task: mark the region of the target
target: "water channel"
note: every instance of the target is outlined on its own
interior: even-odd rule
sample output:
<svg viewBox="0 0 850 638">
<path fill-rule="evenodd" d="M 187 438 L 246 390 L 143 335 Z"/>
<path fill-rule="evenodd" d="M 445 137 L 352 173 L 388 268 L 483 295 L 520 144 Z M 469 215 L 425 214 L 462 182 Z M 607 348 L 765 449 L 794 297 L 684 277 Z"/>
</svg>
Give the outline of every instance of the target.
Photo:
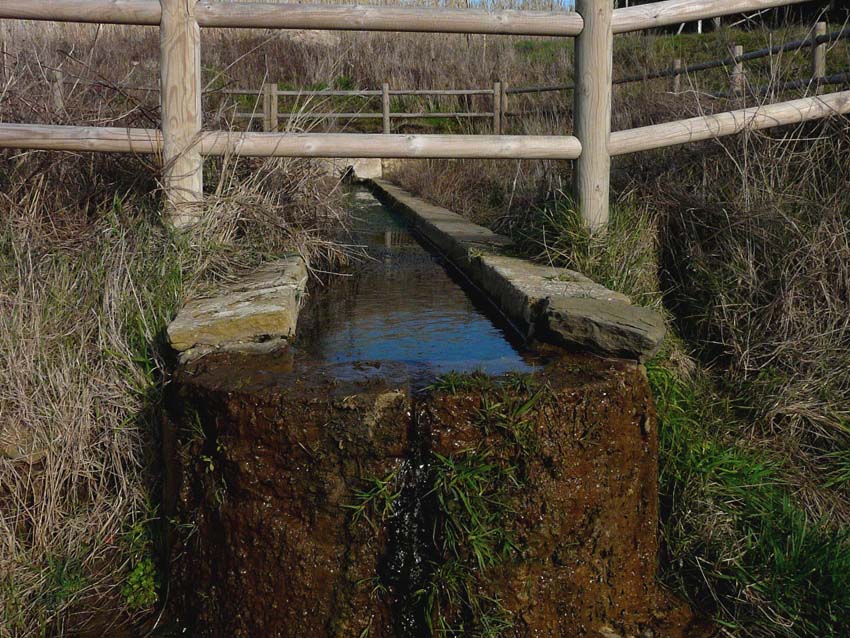
<svg viewBox="0 0 850 638">
<path fill-rule="evenodd" d="M 309 361 L 325 364 L 364 364 L 390 361 L 404 363 L 412 378 L 426 379 L 451 371 L 464 372 L 480 371 L 490 375 L 499 375 L 512 371 L 527 372 L 533 369 L 533 360 L 516 331 L 501 317 L 488 299 L 477 293 L 442 257 L 423 246 L 399 216 L 381 203 L 363 186 L 354 186 L 350 194 L 351 226 L 339 239 L 361 248 L 366 255 L 340 276 L 331 276 L 323 286 L 315 286 L 298 331 L 296 350 Z"/>
</svg>

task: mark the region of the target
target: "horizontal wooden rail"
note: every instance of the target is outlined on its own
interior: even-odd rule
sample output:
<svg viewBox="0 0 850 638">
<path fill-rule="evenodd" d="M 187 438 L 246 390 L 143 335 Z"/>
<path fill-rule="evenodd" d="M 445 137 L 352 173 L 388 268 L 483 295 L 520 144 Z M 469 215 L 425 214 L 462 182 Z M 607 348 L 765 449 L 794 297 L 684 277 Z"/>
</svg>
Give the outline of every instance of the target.
<svg viewBox="0 0 850 638">
<path fill-rule="evenodd" d="M 87 152 L 107 152 L 145 154 L 161 153 L 162 148 L 162 133 L 157 129 L 52 125 L 44 125 L 1 123 L 0 128 L 0 148 Z"/>
<path fill-rule="evenodd" d="M 278 90 L 276 95 L 288 97 L 374 97 L 382 95 L 382 90 L 377 90 L 365 89 L 361 90 Z M 388 94 L 402 96 L 425 96 L 429 95 L 444 96 L 485 95 L 493 95 L 493 88 L 487 89 L 391 89 Z M 64 84 L 72 84 L 81 83 L 125 90 L 152 92 L 159 92 L 159 87 L 147 87 L 126 85 L 118 83 L 112 84 L 102 81 L 86 81 L 72 78 L 64 79 Z M 263 90 L 255 89 L 211 89 L 203 92 L 207 95 L 248 95 L 259 96 L 263 94 Z"/>
<path fill-rule="evenodd" d="M 348 113 L 326 112 L 295 112 L 293 113 L 279 113 L 278 117 L 285 119 L 329 119 L 333 118 L 340 119 L 383 119 L 383 112 L 354 112 Z M 392 119 L 412 119 L 433 118 L 444 119 L 467 118 L 494 118 L 494 112 L 416 112 L 410 113 L 390 112 L 388 116 Z M 239 112 L 234 115 L 238 119 L 262 119 L 264 114 L 258 113 Z"/>
<path fill-rule="evenodd" d="M 494 118 L 495 112 L 419 112 L 403 113 L 399 112 L 391 113 L 389 115 L 391 119 L 414 119 L 431 118 L 444 119 L 467 118 Z"/>
<path fill-rule="evenodd" d="M 393 95 L 424 96 L 428 95 L 445 96 L 480 95 L 494 95 L 494 89 L 491 88 L 487 89 L 390 89 L 388 94 Z"/>
<path fill-rule="evenodd" d="M 807 0 L 666 0 L 661 2 L 635 5 L 614 10 L 612 24 L 613 33 L 617 34 L 660 27 L 745 12 L 767 9 L 804 2 Z"/>
<path fill-rule="evenodd" d="M 195 14 L 200 25 L 206 27 L 393 31 L 565 36 L 576 36 L 583 30 L 583 19 L 576 13 L 505 10 L 490 12 L 480 10 L 356 5 L 350 6 L 216 2 L 206 0 L 196 5 Z M 159 0 L 4 0 L 0 6 L 0 18 L 145 25 L 158 25 L 162 16 Z M 612 27 L 615 34 L 744 12 L 759 10 L 797 3 L 804 0 L 666 0 L 614 10 Z"/>
<path fill-rule="evenodd" d="M 320 97 L 324 96 L 343 97 L 374 97 L 382 95 L 380 90 L 286 90 L 279 90 L 276 91 L 278 96 L 297 97 Z M 229 94 L 238 94 L 243 92 L 239 90 L 224 91 Z"/>
<path fill-rule="evenodd" d="M 507 159 L 575 159 L 580 155 L 581 146 L 577 138 L 570 136 L 419 135 L 379 134 L 319 134 L 313 133 L 293 134 L 221 132 L 203 133 L 201 141 L 201 152 L 206 155 L 222 155 L 230 153 L 252 156 L 327 157 L 395 158 L 438 158 Z"/>
<path fill-rule="evenodd" d="M 298 4 L 272 4 L 204 1 L 199 3 L 196 10 L 199 24 L 205 27 L 225 27 L 387 31 L 531 35 L 574 36 L 581 32 L 583 21 L 577 13 L 505 10 L 489 12 L 480 10 L 361 5 L 345 6 Z"/>
<path fill-rule="evenodd" d="M 202 133 L 197 143 L 203 155 L 217 155 L 305 157 L 424 158 L 539 159 L 575 159 L 580 155 L 581 145 L 574 136 L 391 135 L 379 134 L 253 133 L 214 131 Z M 161 153 L 162 136 L 159 130 L 51 125 L 4 124 L 0 124 L 0 148 L 88 152 L 105 152 L 147 154 Z"/>
<path fill-rule="evenodd" d="M 0 19 L 26 19 L 65 22 L 144 25 L 159 25 L 161 21 L 161 6 L 159 0 L 3 0 L 0 4 Z"/>
<path fill-rule="evenodd" d="M 280 119 L 328 119 L 332 118 L 341 119 L 382 119 L 382 113 L 368 112 L 351 112 L 347 113 L 339 112 L 328 112 L 324 113 L 310 112 L 300 112 L 290 113 L 285 112 L 277 114 Z M 252 113 L 248 112 L 238 112 L 234 114 L 236 119 L 263 119 L 263 112 Z"/>
<path fill-rule="evenodd" d="M 548 85 L 524 87 L 513 87 L 506 89 L 505 93 L 512 94 L 521 94 L 534 93 L 551 92 L 574 89 L 574 85 L 564 85 L 560 84 L 558 85 Z"/>
<path fill-rule="evenodd" d="M 738 110 L 611 133 L 609 151 L 611 155 L 620 155 L 710 139 L 730 135 L 746 130 L 759 130 L 817 119 L 833 115 L 850 113 L 850 90 L 824 95 Z"/>
<path fill-rule="evenodd" d="M 291 3 L 277 4 L 203 1 L 196 5 L 194 13 L 200 26 L 227 28 L 259 28 L 390 31 L 566 36 L 574 36 L 581 32 L 584 22 L 577 13 L 509 10 L 488 12 L 483 10 L 359 5 L 345 6 L 300 4 Z M 123 24 L 158 25 L 161 19 L 161 8 L 158 0 L 4 0 L 0 5 L 0 18 Z"/>
</svg>

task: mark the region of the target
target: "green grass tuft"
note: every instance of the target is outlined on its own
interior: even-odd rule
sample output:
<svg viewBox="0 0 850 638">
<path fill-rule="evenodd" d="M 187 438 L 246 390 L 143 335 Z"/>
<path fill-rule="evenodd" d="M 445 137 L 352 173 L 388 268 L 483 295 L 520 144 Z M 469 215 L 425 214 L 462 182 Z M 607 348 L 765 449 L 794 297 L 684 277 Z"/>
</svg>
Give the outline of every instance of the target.
<svg viewBox="0 0 850 638">
<path fill-rule="evenodd" d="M 837 637 L 850 635 L 850 532 L 825 520 L 814 520 L 797 505 L 781 473 L 781 461 L 767 453 L 723 436 L 735 416 L 734 409 L 714 393 L 707 379 L 684 380 L 658 362 L 647 367 L 659 414 L 662 498 L 670 512 L 663 526 L 669 560 L 663 576 L 701 607 L 712 606 L 718 623 L 741 636 Z"/>
</svg>

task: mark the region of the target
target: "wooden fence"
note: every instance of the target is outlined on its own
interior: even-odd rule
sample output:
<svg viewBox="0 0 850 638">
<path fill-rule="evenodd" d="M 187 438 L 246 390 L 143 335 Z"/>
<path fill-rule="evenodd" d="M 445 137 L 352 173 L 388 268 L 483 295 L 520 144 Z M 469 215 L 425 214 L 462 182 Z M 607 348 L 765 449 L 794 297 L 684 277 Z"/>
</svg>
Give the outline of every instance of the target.
<svg viewBox="0 0 850 638">
<path fill-rule="evenodd" d="M 226 89 L 218 92 L 227 95 L 251 95 L 260 97 L 262 106 L 255 112 L 235 112 L 234 117 L 239 120 L 262 120 L 263 131 L 277 131 L 281 119 L 339 119 L 348 121 L 357 119 L 383 120 L 383 133 L 391 134 L 391 121 L 395 119 L 484 119 L 492 121 L 491 133 L 498 135 L 508 133 L 508 118 L 525 114 L 509 110 L 509 96 L 574 90 L 573 84 L 510 88 L 506 82 L 496 81 L 492 88 L 443 90 L 437 89 L 389 89 L 389 85 L 384 83 L 381 90 L 279 90 L 277 83 L 267 83 L 262 90 L 240 89 Z M 730 50 L 731 55 L 725 58 L 684 65 L 681 59 L 674 59 L 670 68 L 629 75 L 611 80 L 613 85 L 619 85 L 664 78 L 670 78 L 670 92 L 680 93 L 682 76 L 717 68 L 730 68 L 728 93 L 715 93 L 713 97 L 731 97 L 749 94 L 758 95 L 774 91 L 813 87 L 819 94 L 826 85 L 850 83 L 850 73 L 826 75 L 827 46 L 850 36 L 850 26 L 828 34 L 826 22 L 818 22 L 813 27 L 811 37 L 745 53 L 740 45 L 731 45 Z M 811 73 L 808 77 L 780 84 L 761 87 L 753 86 L 748 82 L 744 63 L 784 52 L 796 52 L 811 47 Z M 458 112 L 393 112 L 390 107 L 390 96 L 489 96 L 492 106 L 491 110 L 483 112 L 462 111 Z M 316 97 L 341 97 L 370 99 L 382 96 L 382 112 L 355 111 L 351 112 L 303 111 L 280 113 L 279 97 L 311 98 Z"/>
<path fill-rule="evenodd" d="M 261 97 L 261 106 L 254 112 L 235 112 L 234 119 L 254 121 L 262 119 L 263 131 L 275 131 L 279 129 L 280 119 L 341 119 L 345 120 L 364 119 L 381 120 L 383 134 L 391 134 L 393 119 L 420 119 L 424 118 L 445 119 L 486 119 L 491 121 L 493 135 L 500 135 L 504 129 L 505 113 L 503 107 L 504 95 L 501 82 L 496 81 L 491 89 L 390 89 L 388 83 L 384 83 L 381 90 L 306 90 L 300 91 L 279 89 L 277 83 L 266 83 L 261 90 L 226 89 L 219 92 L 226 95 L 253 95 Z M 483 112 L 464 111 L 446 112 L 394 112 L 391 108 L 391 96 L 432 96 L 489 96 L 492 106 L 491 110 Z M 381 96 L 381 112 L 367 112 L 363 111 L 345 112 L 310 111 L 280 112 L 280 97 L 312 98 L 317 97 L 340 97 L 372 99 Z"/>
<path fill-rule="evenodd" d="M 170 220 L 175 227 L 189 226 L 202 214 L 203 192 L 202 156 L 229 154 L 261 156 L 576 159 L 575 195 L 584 219 L 593 230 L 606 227 L 609 213 L 609 177 L 611 156 L 727 135 L 749 128 L 766 128 L 850 112 L 850 91 L 835 93 L 611 133 L 612 51 L 615 34 L 791 4 L 801 0 L 667 0 L 614 10 L 610 0 L 576 0 L 576 12 L 500 11 L 378 6 L 338 6 L 299 4 L 258 4 L 227 1 L 193 0 L 3 0 L 0 4 L 0 19 L 25 19 L 160 26 L 161 122 L 160 129 L 14 124 L 0 124 L 0 148 L 13 148 L 162 154 L 164 183 Z M 548 136 L 352 134 L 202 131 L 200 27 L 354 30 L 503 34 L 575 37 L 574 135 Z"/>
<path fill-rule="evenodd" d="M 827 23 L 819 22 L 814 25 L 811 37 L 748 52 L 743 52 L 742 46 L 734 44 L 730 46 L 730 55 L 724 58 L 685 65 L 681 59 L 673 59 L 669 68 L 624 76 L 612 80 L 613 85 L 625 84 L 663 78 L 671 78 L 671 91 L 678 93 L 681 89 L 681 77 L 702 71 L 718 68 L 729 68 L 734 71 L 730 76 L 730 89 L 734 91 L 737 82 L 739 89 L 746 76 L 744 66 L 745 62 L 767 57 L 785 52 L 795 52 L 808 48 L 812 48 L 810 80 L 822 83 L 840 83 L 848 74 L 826 75 L 826 54 L 828 45 L 850 37 L 850 26 L 830 33 L 826 32 Z M 574 89 L 576 85 L 566 84 L 558 84 L 505 89 L 506 94 L 521 94 L 568 91 Z M 799 82 L 808 82 L 802 79 L 793 82 L 796 87 Z M 751 93 L 756 93 L 759 89 L 751 88 Z"/>
</svg>

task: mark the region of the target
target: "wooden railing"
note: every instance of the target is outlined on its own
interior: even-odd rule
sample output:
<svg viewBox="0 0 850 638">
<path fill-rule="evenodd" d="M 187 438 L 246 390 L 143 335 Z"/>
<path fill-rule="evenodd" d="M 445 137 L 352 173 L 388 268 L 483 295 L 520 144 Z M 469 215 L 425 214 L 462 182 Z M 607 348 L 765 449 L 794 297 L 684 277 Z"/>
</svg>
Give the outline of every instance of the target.
<svg viewBox="0 0 850 638">
<path fill-rule="evenodd" d="M 225 89 L 220 92 L 226 95 L 255 95 L 260 97 L 261 103 L 255 112 L 234 112 L 234 118 L 241 120 L 261 120 L 265 131 L 278 131 L 280 119 L 340 119 L 345 120 L 364 119 L 381 120 L 383 134 L 391 134 L 393 119 L 487 119 L 492 121 L 492 133 L 499 136 L 504 130 L 503 83 L 496 81 L 491 89 L 390 89 L 388 83 L 384 83 L 381 90 L 334 90 L 330 89 L 316 90 L 280 90 L 277 83 L 265 83 L 262 90 Z M 489 96 L 492 106 L 491 111 L 477 112 L 469 111 L 439 112 L 422 111 L 414 112 L 394 112 L 391 108 L 391 96 Z M 280 112 L 279 97 L 314 98 L 318 97 L 373 98 L 381 96 L 381 112 L 354 111 L 350 112 L 306 111 L 302 110 Z"/>
<path fill-rule="evenodd" d="M 791 4 L 800 0 L 669 0 L 614 10 L 610 0 L 576 0 L 576 12 L 495 11 L 379 6 L 334 6 L 299 4 L 262 4 L 184 0 L 3 0 L 0 4 L 0 18 L 147 25 L 160 27 L 161 129 L 139 129 L 17 124 L 0 124 L 0 147 L 105 152 L 162 153 L 163 178 L 170 221 L 177 227 L 193 224 L 202 213 L 203 193 L 202 156 L 230 154 L 260 156 L 575 159 L 575 197 L 585 220 L 592 229 L 602 229 L 608 222 L 610 156 L 727 135 L 748 128 L 765 128 L 850 112 L 850 91 L 611 133 L 612 51 L 615 34 Z M 546 136 L 352 134 L 202 131 L 200 27 L 312 29 L 508 34 L 575 37 L 574 135 Z"/>
<path fill-rule="evenodd" d="M 264 131 L 278 130 L 279 119 L 335 119 L 349 121 L 357 119 L 382 120 L 384 134 L 391 133 L 391 119 L 487 119 L 492 121 L 492 134 L 505 134 L 508 129 L 507 118 L 524 114 L 509 111 L 509 96 L 573 90 L 575 86 L 570 84 L 510 88 L 505 82 L 497 81 L 491 89 L 454 89 L 390 90 L 385 82 L 382 90 L 279 90 L 276 83 L 267 83 L 262 90 L 227 89 L 220 92 L 227 95 L 256 95 L 262 98 L 262 108 L 254 112 L 235 112 L 236 119 L 262 122 Z M 810 87 L 819 93 L 826 85 L 850 83 L 850 73 L 826 74 L 827 46 L 850 36 L 850 26 L 827 34 L 826 22 L 818 22 L 814 26 L 810 37 L 744 53 L 742 46 L 733 44 L 730 48 L 731 55 L 724 58 L 683 65 L 681 59 L 674 59 L 670 68 L 613 78 L 612 85 L 620 85 L 665 78 L 670 78 L 670 91 L 678 94 L 681 90 L 681 78 L 702 71 L 720 68 L 729 68 L 729 91 L 711 94 L 715 97 L 730 97 L 748 94 L 754 95 Z M 807 48 L 811 49 L 811 74 L 806 78 L 759 87 L 749 84 L 744 63 L 785 52 L 796 52 Z M 389 96 L 489 96 L 493 109 L 483 112 L 393 112 L 390 108 Z M 279 97 L 295 97 L 302 98 L 329 97 L 372 98 L 383 96 L 381 112 L 356 111 L 352 112 L 300 111 L 279 113 Z"/>
<path fill-rule="evenodd" d="M 786 52 L 798 51 L 808 48 L 812 49 L 810 78 L 792 81 L 796 87 L 798 82 L 817 81 L 826 84 L 825 79 L 836 83 L 840 82 L 840 78 L 846 76 L 841 74 L 826 75 L 826 62 L 827 46 L 843 39 L 850 38 L 850 26 L 830 33 L 826 32 L 827 23 L 817 22 L 810 37 L 744 53 L 741 46 L 734 44 L 730 46 L 730 55 L 724 58 L 684 65 L 680 58 L 673 59 L 671 67 L 664 69 L 629 75 L 613 79 L 611 84 L 619 85 L 664 78 L 671 78 L 671 91 L 679 92 L 681 85 L 681 77 L 690 75 L 697 72 L 719 68 L 730 68 L 734 70 L 730 77 L 730 89 L 735 90 L 735 83 L 739 84 L 746 76 L 743 64 L 748 61 L 759 59 Z M 508 95 L 568 91 L 575 89 L 574 84 L 556 84 L 554 85 L 508 88 L 504 90 Z M 754 93 L 759 89 L 752 89 Z"/>
</svg>

